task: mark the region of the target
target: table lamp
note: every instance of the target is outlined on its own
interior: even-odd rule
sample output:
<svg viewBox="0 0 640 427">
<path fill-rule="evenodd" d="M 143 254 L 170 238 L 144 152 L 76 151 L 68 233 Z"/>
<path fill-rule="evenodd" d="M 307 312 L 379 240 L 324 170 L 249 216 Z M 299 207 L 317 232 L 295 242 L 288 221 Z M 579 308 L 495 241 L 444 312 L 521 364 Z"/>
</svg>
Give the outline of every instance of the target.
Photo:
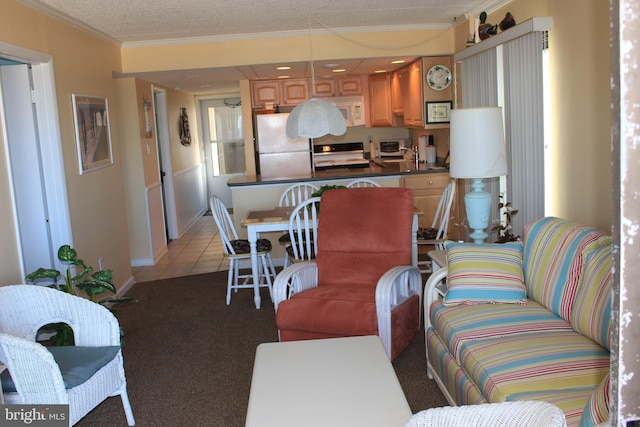
<svg viewBox="0 0 640 427">
<path fill-rule="evenodd" d="M 490 193 L 484 191 L 483 179 L 502 176 L 507 174 L 507 167 L 502 108 L 498 107 L 455 109 L 451 111 L 450 124 L 450 168 L 449 173 L 452 178 L 467 179 L 472 179 L 472 191 L 466 194 L 464 198 L 468 224 L 473 231 L 470 236 L 476 244 L 483 244 L 488 235 L 484 230 L 488 227 L 492 197 Z"/>
</svg>

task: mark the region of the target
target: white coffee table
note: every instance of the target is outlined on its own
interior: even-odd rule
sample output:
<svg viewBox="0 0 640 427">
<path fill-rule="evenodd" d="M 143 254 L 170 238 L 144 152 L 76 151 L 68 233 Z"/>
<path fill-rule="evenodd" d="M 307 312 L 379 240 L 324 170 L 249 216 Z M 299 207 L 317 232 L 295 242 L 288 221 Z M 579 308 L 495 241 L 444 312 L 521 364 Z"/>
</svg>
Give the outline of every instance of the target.
<svg viewBox="0 0 640 427">
<path fill-rule="evenodd" d="M 246 422 L 246 427 L 338 427 L 342 426 L 403 427 L 412 414 L 390 361 L 378 336 L 356 337 L 260 344 L 257 348 Z"/>
</svg>

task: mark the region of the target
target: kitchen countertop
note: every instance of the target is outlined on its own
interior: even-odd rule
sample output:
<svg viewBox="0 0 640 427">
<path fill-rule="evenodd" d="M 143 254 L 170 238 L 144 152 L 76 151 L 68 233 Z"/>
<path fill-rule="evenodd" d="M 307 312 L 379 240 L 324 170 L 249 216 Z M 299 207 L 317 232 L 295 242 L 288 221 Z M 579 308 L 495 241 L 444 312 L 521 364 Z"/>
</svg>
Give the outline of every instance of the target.
<svg viewBox="0 0 640 427">
<path fill-rule="evenodd" d="M 341 168 L 321 170 L 309 175 L 262 179 L 260 176 L 240 176 L 230 179 L 227 183 L 229 187 L 247 186 L 251 185 L 293 183 L 301 181 L 316 181 L 331 180 L 347 178 L 370 178 L 414 174 L 423 174 L 448 172 L 448 168 L 441 166 L 432 166 L 421 163 L 416 171 L 414 161 L 387 163 L 382 164 L 371 160 L 369 167 L 361 168 Z"/>
</svg>

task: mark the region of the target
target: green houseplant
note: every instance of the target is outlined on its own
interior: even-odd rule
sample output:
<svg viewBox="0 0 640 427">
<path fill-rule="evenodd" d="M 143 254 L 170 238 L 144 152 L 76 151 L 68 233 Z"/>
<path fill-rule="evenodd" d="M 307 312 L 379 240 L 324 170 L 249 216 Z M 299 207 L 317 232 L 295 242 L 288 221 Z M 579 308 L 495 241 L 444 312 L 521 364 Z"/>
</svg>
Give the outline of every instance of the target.
<svg viewBox="0 0 640 427">
<path fill-rule="evenodd" d="M 64 274 L 55 269 L 40 268 L 26 276 L 26 281 L 33 283 L 44 281 L 51 282 L 50 287 L 78 296 L 84 293 L 90 301 L 104 306 L 114 313 L 113 305 L 139 301 L 129 297 L 116 297 L 116 288 L 112 281 L 112 270 L 105 270 L 95 271 L 92 266 L 87 266 L 82 259 L 78 258 L 77 251 L 68 245 L 64 245 L 59 248 L 57 256 L 60 261 L 66 265 L 66 270 Z M 53 331 L 53 336 L 48 340 L 55 346 L 74 345 L 73 330 L 66 324 L 60 323 L 46 325 L 41 329 Z M 102 299 L 97 298 L 104 293 L 109 293 L 113 295 Z"/>
</svg>

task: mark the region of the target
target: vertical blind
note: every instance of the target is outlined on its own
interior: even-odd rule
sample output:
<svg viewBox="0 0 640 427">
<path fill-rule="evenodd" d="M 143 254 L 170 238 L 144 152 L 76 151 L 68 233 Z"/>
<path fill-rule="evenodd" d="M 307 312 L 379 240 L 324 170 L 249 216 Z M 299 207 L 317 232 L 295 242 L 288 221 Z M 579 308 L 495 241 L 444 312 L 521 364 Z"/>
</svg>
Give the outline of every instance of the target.
<svg viewBox="0 0 640 427">
<path fill-rule="evenodd" d="M 506 198 L 520 212 L 512 218 L 513 233 L 522 236 L 524 224 L 544 215 L 544 131 L 543 108 L 543 78 L 542 65 L 543 31 L 534 31 L 523 36 L 468 57 L 455 64 L 460 67 L 460 99 L 456 108 L 466 108 L 502 106 L 504 111 L 505 127 L 509 173 L 503 180 L 503 190 Z M 505 220 L 498 209 L 499 197 L 501 190 L 500 178 L 485 180 L 486 190 L 492 194 L 493 200 L 490 217 L 492 221 Z M 465 185 L 465 192 L 470 191 L 468 181 Z M 490 233 L 490 240 L 498 237 Z"/>
</svg>

